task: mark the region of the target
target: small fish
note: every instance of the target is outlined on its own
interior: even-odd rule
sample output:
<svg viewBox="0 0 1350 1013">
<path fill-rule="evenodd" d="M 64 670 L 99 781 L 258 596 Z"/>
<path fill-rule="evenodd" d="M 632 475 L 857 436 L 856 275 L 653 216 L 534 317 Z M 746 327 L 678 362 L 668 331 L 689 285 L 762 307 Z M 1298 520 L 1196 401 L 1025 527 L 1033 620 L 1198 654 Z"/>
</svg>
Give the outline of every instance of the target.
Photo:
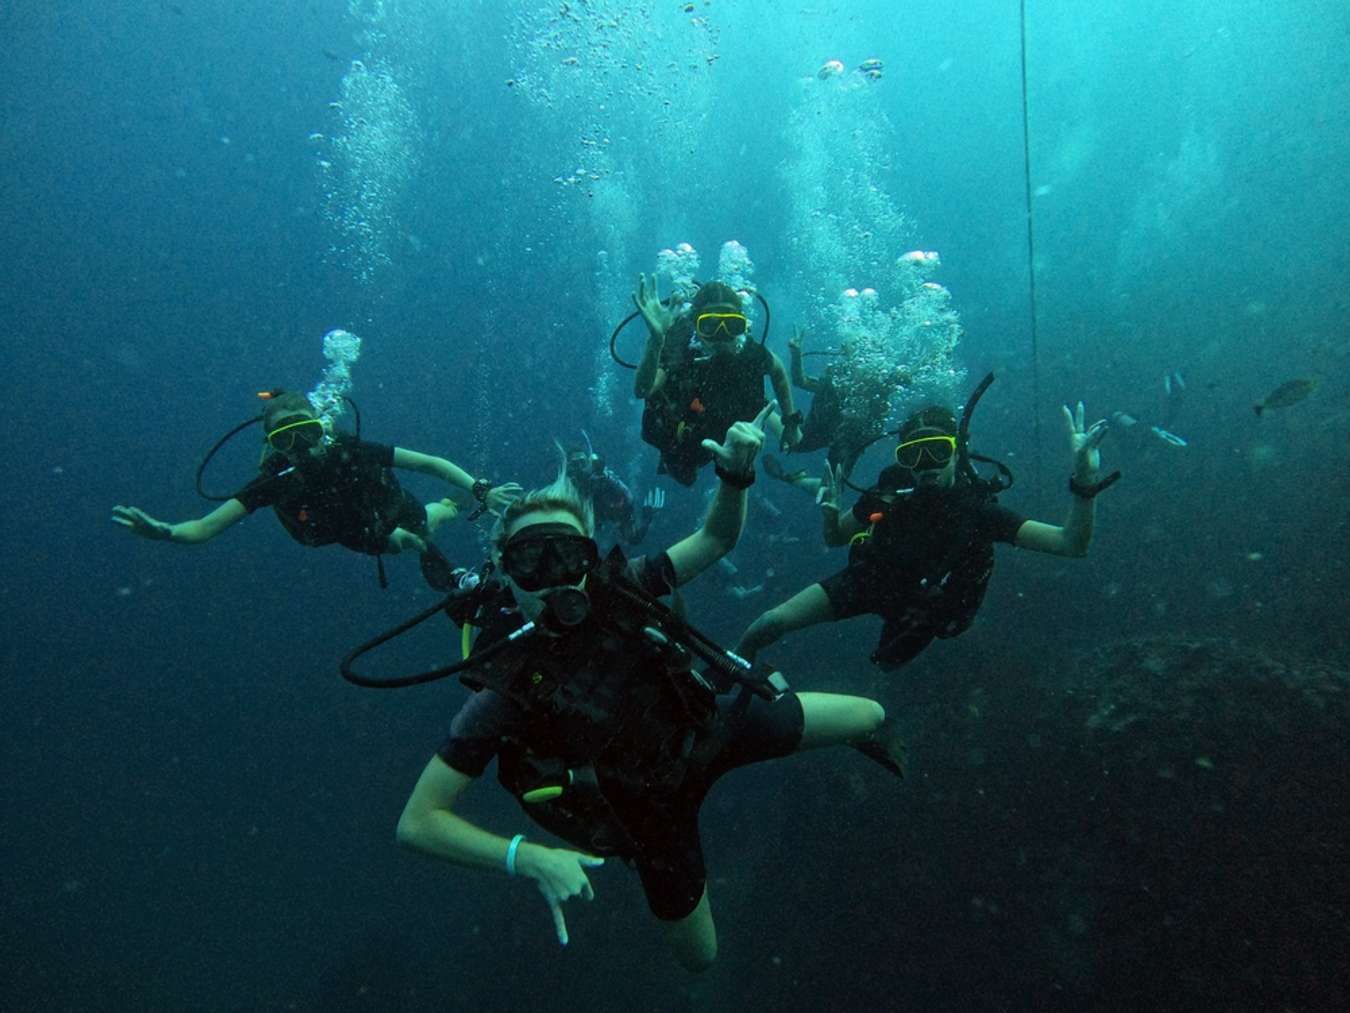
<svg viewBox="0 0 1350 1013">
<path fill-rule="evenodd" d="M 1288 407 L 1301 401 L 1313 392 L 1319 384 L 1318 379 L 1298 378 L 1284 382 L 1268 394 L 1264 399 L 1252 406 L 1255 413 L 1259 418 L 1266 409 Z"/>
<path fill-rule="evenodd" d="M 1150 427 L 1152 434 L 1164 442 L 1177 447 L 1184 447 L 1188 446 L 1188 442 L 1182 437 L 1169 431 L 1155 425 Z"/>
</svg>

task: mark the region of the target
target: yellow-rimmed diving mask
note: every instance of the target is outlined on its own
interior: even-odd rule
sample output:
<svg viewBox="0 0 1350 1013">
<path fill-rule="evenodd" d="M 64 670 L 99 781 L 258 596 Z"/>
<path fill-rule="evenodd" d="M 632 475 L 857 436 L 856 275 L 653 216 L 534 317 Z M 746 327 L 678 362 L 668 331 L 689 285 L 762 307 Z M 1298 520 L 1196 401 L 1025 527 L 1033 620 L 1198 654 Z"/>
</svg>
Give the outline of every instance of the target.
<svg viewBox="0 0 1350 1013">
<path fill-rule="evenodd" d="M 744 314 L 737 312 L 704 312 L 697 316 L 694 323 L 695 332 L 700 339 L 713 342 L 730 341 L 746 333 L 748 329 L 748 320 Z"/>
<path fill-rule="evenodd" d="M 895 451 L 895 457 L 898 464 L 910 470 L 921 470 L 942 468 L 948 463 L 956 452 L 957 440 L 956 436 L 945 434 L 936 434 L 915 437 L 899 444 Z"/>
<path fill-rule="evenodd" d="M 318 418 L 303 418 L 285 423 L 267 433 L 265 437 L 267 443 L 272 449 L 281 453 L 291 453 L 298 445 L 303 449 L 307 449 L 318 444 L 323 435 L 323 424 Z"/>
</svg>

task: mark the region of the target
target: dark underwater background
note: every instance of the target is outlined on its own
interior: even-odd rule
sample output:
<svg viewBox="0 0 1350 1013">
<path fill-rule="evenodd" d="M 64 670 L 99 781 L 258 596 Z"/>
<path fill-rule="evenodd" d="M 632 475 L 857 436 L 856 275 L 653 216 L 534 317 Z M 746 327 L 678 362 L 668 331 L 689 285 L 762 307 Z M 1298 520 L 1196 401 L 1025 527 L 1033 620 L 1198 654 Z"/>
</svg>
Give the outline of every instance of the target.
<svg viewBox="0 0 1350 1013">
<path fill-rule="evenodd" d="M 0 386 L 6 411 L 0 814 L 0 1008 L 12 1010 L 1346 1009 L 1349 874 L 1347 520 L 1350 8 L 1342 1 L 1060 4 L 847 2 L 194 2 L 18 2 L 0 4 Z M 420 860 L 392 843 L 401 805 L 466 691 L 452 681 L 387 695 L 350 688 L 335 670 L 347 648 L 433 601 L 410 559 L 391 559 L 383 592 L 370 560 L 335 549 L 303 551 L 264 513 L 197 549 L 141 542 L 107 521 L 115 502 L 176 522 L 205 513 L 192 472 L 215 438 L 256 410 L 255 390 L 317 381 L 324 332 L 343 326 L 365 341 L 352 377 L 366 437 L 449 457 L 474 473 L 538 485 L 552 474 L 553 446 L 585 429 L 639 493 L 662 481 L 669 498 L 646 543 L 657 550 L 695 527 L 712 477 L 690 492 L 656 477 L 626 373 L 609 360 L 605 341 L 658 250 L 688 240 L 709 274 L 726 239 L 746 244 L 775 317 L 768 343 L 785 358 L 791 323 L 821 324 L 840 284 L 885 286 L 866 270 L 911 248 L 936 250 L 964 334 L 952 357 L 957 399 L 990 369 L 999 375 L 973 419 L 974 445 L 1017 471 L 1005 505 L 1056 523 L 1068 505 L 1061 403 L 1159 420 L 1169 370 L 1185 377 L 1176 448 L 1136 428 L 1112 431 L 1102 453 L 1125 477 L 1101 499 L 1090 558 L 1064 560 L 1001 549 L 991 592 L 973 629 L 888 676 L 866 661 L 880 622 L 869 617 L 792 636 L 767 655 L 800 687 L 874 694 L 905 724 L 911 771 L 901 784 L 848 750 L 800 756 L 729 777 L 704 807 L 703 830 L 722 954 L 713 971 L 691 979 L 667 957 L 634 875 L 616 866 L 595 874 L 596 902 L 567 909 L 573 944 L 561 951 L 533 888 Z M 819 543 L 817 511 L 800 492 L 760 480 L 732 575 L 717 567 L 689 588 L 692 618 L 729 644 L 760 611 L 843 564 Z M 465 799 L 470 817 L 506 835 L 528 825 L 490 778 Z M 257 463 L 252 436 L 228 445 L 208 473 L 216 487 L 241 486 Z M 459 650 L 448 628 L 391 651 L 390 666 L 439 663 Z M 452 559 L 481 560 L 484 528 L 458 521 L 437 536 Z M 1252 405 L 1295 377 L 1318 382 L 1309 398 L 1257 418 Z M 1028 272 L 1026 192 L 1034 194 L 1035 333 Z M 1025 35 L 1029 174 L 1023 147 L 1022 31 Z M 887 458 L 878 444 L 856 472 L 865 484 Z M 619 336 L 621 355 L 640 354 L 640 324 Z M 870 57 L 885 62 L 879 81 L 853 69 Z"/>
</svg>

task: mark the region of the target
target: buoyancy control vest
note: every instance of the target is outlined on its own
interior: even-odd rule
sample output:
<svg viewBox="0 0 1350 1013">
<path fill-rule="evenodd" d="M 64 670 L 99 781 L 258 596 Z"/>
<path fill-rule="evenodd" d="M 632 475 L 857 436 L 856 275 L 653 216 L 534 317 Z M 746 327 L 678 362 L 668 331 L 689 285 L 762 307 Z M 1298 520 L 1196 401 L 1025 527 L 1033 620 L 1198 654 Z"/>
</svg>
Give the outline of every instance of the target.
<svg viewBox="0 0 1350 1013">
<path fill-rule="evenodd" d="M 665 452 L 672 451 L 687 443 L 697 446 L 704 439 L 722 440 L 733 422 L 753 420 L 765 404 L 763 379 L 771 367 L 771 353 L 760 343 L 747 339 L 734 355 L 699 355 L 690 344 L 690 325 L 683 321 L 673 327 L 663 355 L 664 382 L 660 390 L 648 397 L 644 407 L 641 436 L 645 442 Z"/>
<path fill-rule="evenodd" d="M 403 504 L 403 491 L 394 473 L 361 443 L 340 434 L 321 458 L 306 461 L 290 471 L 288 461 L 279 455 L 264 461 L 264 470 L 275 468 L 282 489 L 272 508 L 283 526 L 297 542 L 312 547 L 336 543 L 371 556 L 384 553 L 389 534 L 399 525 L 399 512 Z"/>
<path fill-rule="evenodd" d="M 528 815 L 551 832 L 596 853 L 634 857 L 651 829 L 633 825 L 634 814 L 655 812 L 685 784 L 701 761 L 698 745 L 710 736 L 716 719 L 715 690 L 692 669 L 690 654 L 658 633 L 601 579 L 587 582 L 592 614 L 581 625 L 556 636 L 534 636 L 487 654 L 485 661 L 459 677 L 474 690 L 490 689 L 507 699 L 525 715 L 523 727 L 504 738 L 499 754 L 499 782 L 520 800 Z M 524 622 L 518 611 L 497 612 L 497 619 L 486 626 L 475 643 L 473 652 L 492 647 Z"/>
<path fill-rule="evenodd" d="M 994 545 L 978 531 L 981 511 L 998 500 L 991 484 L 981 479 L 964 478 L 948 490 L 875 490 L 875 495 L 885 504 L 873 514 L 868 530 L 855 537 L 850 547 L 849 565 L 865 568 L 885 583 L 884 596 L 893 610 L 908 610 L 913 623 L 927 625 L 938 638 L 952 638 L 970 628 L 985 596 L 994 566 Z M 916 537 L 933 537 L 934 523 L 941 524 L 942 551 L 918 559 L 912 549 Z"/>
</svg>

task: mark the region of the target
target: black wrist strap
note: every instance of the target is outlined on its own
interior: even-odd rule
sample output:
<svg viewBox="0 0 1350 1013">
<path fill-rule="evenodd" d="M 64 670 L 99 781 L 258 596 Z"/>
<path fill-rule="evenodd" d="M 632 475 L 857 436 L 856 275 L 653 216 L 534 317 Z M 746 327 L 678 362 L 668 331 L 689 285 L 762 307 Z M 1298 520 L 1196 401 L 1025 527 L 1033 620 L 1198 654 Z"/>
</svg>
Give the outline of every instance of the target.
<svg viewBox="0 0 1350 1013">
<path fill-rule="evenodd" d="M 745 490 L 755 483 L 756 473 L 753 468 L 741 474 L 732 473 L 724 469 L 719 463 L 714 469 L 717 476 L 723 483 L 733 488 Z"/>
<path fill-rule="evenodd" d="M 1121 478 L 1121 472 L 1117 469 L 1104 478 L 1094 483 L 1087 485 L 1080 484 L 1072 474 L 1069 479 L 1069 490 L 1075 496 L 1081 499 L 1090 500 L 1094 498 Z"/>
</svg>

